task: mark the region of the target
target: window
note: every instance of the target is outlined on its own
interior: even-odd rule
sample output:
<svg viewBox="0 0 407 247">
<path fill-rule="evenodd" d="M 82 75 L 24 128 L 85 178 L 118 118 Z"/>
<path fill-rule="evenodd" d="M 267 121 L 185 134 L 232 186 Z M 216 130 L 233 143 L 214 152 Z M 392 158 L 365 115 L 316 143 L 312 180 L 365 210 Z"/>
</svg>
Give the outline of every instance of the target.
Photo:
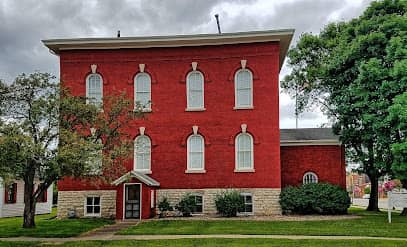
<svg viewBox="0 0 407 247">
<path fill-rule="evenodd" d="M 249 214 L 253 213 L 253 205 L 252 194 L 250 193 L 241 193 L 240 196 L 244 202 L 244 208 L 238 213 Z"/>
<path fill-rule="evenodd" d="M 140 171 L 148 173 L 152 172 L 151 171 L 151 141 L 149 137 L 145 135 L 140 135 L 135 139 L 134 164 L 134 168 L 136 171 Z"/>
<path fill-rule="evenodd" d="M 97 106 L 102 106 L 103 88 L 103 82 L 102 77 L 98 74 L 92 74 L 87 77 L 86 84 L 86 93 L 87 103 L 89 104 L 93 104 Z"/>
<path fill-rule="evenodd" d="M 85 212 L 85 216 L 100 216 L 101 214 L 101 201 L 99 196 L 90 196 L 86 198 Z"/>
<path fill-rule="evenodd" d="M 304 174 L 303 179 L 303 184 L 316 183 L 318 183 L 318 177 L 315 173 L 311 172 L 308 172 Z"/>
<path fill-rule="evenodd" d="M 9 204 L 16 203 L 17 195 L 17 183 L 13 183 L 8 185 L 5 187 L 5 203 Z"/>
<path fill-rule="evenodd" d="M 197 71 L 191 71 L 187 76 L 187 109 L 194 110 L 198 109 L 200 110 L 204 109 L 204 78 L 201 72 Z"/>
<path fill-rule="evenodd" d="M 237 71 L 235 75 L 235 108 L 249 108 L 253 107 L 252 77 L 252 73 L 248 70 L 246 69 L 242 69 L 238 71 Z"/>
<path fill-rule="evenodd" d="M 195 170 L 199 170 L 200 171 L 204 170 L 204 138 L 200 135 L 196 134 L 195 136 L 195 134 L 190 136 L 189 137 L 187 141 L 187 170 L 191 171 Z"/>
<path fill-rule="evenodd" d="M 195 201 L 195 205 L 191 213 L 196 214 L 204 213 L 203 212 L 203 196 L 199 194 L 193 194 L 192 197 L 193 197 Z"/>
<path fill-rule="evenodd" d="M 235 142 L 236 156 L 236 170 L 251 170 L 254 168 L 253 161 L 253 139 L 251 135 L 247 133 L 240 133 L 236 138 Z"/>
<path fill-rule="evenodd" d="M 100 148 L 99 150 L 94 150 L 91 157 L 90 158 L 87 163 L 88 173 L 88 175 L 100 175 L 102 174 L 103 160 L 103 144 L 101 139 L 98 139 L 97 142 Z"/>
<path fill-rule="evenodd" d="M 37 198 L 37 202 L 42 203 L 48 202 L 47 201 L 47 190 L 42 191 L 40 194 L 39 194 Z M 39 184 L 38 187 L 42 186 L 44 184 Z"/>
<path fill-rule="evenodd" d="M 151 77 L 146 73 L 138 73 L 135 78 L 135 97 L 135 109 L 139 107 L 140 107 L 145 111 L 150 111 L 151 109 Z"/>
</svg>

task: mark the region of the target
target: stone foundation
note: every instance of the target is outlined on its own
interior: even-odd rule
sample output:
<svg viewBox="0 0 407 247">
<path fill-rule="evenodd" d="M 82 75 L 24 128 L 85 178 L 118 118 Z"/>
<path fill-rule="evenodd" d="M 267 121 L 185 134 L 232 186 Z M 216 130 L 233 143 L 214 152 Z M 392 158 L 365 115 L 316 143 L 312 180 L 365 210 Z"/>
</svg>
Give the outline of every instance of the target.
<svg viewBox="0 0 407 247">
<path fill-rule="evenodd" d="M 282 189 L 268 188 L 238 188 L 237 190 L 243 193 L 251 193 L 253 201 L 253 211 L 254 215 L 272 215 L 281 214 L 281 208 L 279 202 L 279 196 Z M 171 206 L 175 206 L 183 196 L 187 193 L 195 193 L 203 195 L 203 214 L 216 214 L 217 212 L 215 204 L 215 198 L 217 194 L 225 190 L 226 189 L 158 189 L 157 192 L 157 203 L 161 201 L 163 197 L 167 197 L 171 205 Z"/>
<path fill-rule="evenodd" d="M 84 217 L 86 198 L 88 196 L 99 196 L 101 199 L 101 217 L 106 218 L 115 218 L 116 212 L 116 190 L 91 190 L 87 191 L 58 191 L 58 209 L 57 216 L 59 219 L 68 218 L 68 211 L 73 210 L 75 211 L 77 217 Z"/>
</svg>

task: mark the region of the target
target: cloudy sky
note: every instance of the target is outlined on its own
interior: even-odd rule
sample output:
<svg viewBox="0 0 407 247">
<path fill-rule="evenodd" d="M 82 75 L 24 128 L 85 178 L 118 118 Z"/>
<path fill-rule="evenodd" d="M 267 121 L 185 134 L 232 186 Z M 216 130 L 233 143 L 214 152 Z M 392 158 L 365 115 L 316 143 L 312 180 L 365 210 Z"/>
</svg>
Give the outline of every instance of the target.
<svg viewBox="0 0 407 247">
<path fill-rule="evenodd" d="M 293 45 L 301 33 L 306 32 L 318 33 L 323 26 L 330 22 L 346 20 L 359 16 L 372 0 L 194 0 L 54 0 L 0 0 L 0 79 L 9 82 L 19 74 L 23 72 L 28 73 L 35 71 L 50 72 L 58 76 L 58 58 L 48 52 L 47 48 L 42 45 L 41 39 L 56 38 L 99 37 L 110 37 L 116 35 L 117 30 L 121 30 L 122 36 L 168 35 L 179 34 L 216 33 L 217 29 L 214 14 L 219 13 L 223 32 L 232 32 L 290 28 L 294 28 L 296 33 Z M 295 127 L 294 109 L 294 102 L 288 95 L 280 94 L 280 128 L 290 128 Z M 299 127 L 318 127 L 327 122 L 319 110 L 302 114 L 299 123 Z M 290 69 L 284 65 L 280 75 L 280 80 Z"/>
</svg>

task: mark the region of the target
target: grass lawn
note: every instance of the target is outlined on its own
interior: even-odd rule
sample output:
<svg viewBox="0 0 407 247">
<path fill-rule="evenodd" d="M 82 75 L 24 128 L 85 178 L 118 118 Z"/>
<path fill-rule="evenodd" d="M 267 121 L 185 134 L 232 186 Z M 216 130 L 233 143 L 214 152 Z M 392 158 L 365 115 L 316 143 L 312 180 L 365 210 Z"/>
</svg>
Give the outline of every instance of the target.
<svg viewBox="0 0 407 247">
<path fill-rule="evenodd" d="M 406 241 L 392 241 L 370 240 L 298 240 L 276 239 L 218 239 L 190 239 L 168 240 L 150 240 L 130 241 L 132 240 L 124 241 L 95 241 L 73 242 L 69 242 L 64 244 L 52 245 L 28 242 L 0 242 L 0 247 L 25 247 L 32 246 L 30 247 L 47 246 L 70 247 L 89 247 L 93 246 L 100 247 L 130 247 L 134 246 L 141 247 L 150 247 L 154 246 L 171 247 L 178 247 L 201 246 L 205 247 L 214 246 L 229 246 L 233 247 L 262 246 L 267 247 L 274 246 L 295 247 L 299 246 L 320 247 L 331 246 L 364 247 L 362 246 L 371 247 L 391 247 L 406 246 Z"/>
<path fill-rule="evenodd" d="M 323 221 L 257 221 L 239 220 L 235 221 L 215 220 L 208 221 L 194 220 L 167 220 L 145 221 L 136 226 L 123 230 L 118 234 L 129 235 L 136 235 L 149 234 L 153 235 L 162 234 L 251 234 L 255 235 L 268 234 L 291 235 L 332 235 L 365 236 L 396 237 L 407 238 L 407 217 L 402 217 L 397 214 L 393 214 L 391 225 L 387 223 L 387 212 L 368 212 L 363 209 L 351 208 L 349 213 L 362 216 L 358 219 Z"/>
<path fill-rule="evenodd" d="M 73 219 L 59 220 L 55 218 L 56 214 L 56 210 L 54 208 L 52 214 L 49 214 L 36 216 L 36 228 L 32 229 L 23 229 L 22 227 L 23 217 L 3 218 L 0 219 L 0 237 L 16 237 L 20 236 L 41 237 L 64 237 L 77 236 L 85 232 L 104 225 L 113 223 L 113 220 L 95 219 Z"/>
</svg>

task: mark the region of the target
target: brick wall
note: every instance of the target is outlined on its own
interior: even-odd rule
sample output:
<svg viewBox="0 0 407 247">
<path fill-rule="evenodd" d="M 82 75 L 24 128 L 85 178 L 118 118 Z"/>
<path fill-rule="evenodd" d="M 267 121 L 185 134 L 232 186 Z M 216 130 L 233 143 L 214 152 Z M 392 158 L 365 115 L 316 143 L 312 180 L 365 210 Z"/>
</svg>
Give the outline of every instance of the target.
<svg viewBox="0 0 407 247">
<path fill-rule="evenodd" d="M 321 145 L 316 145 L 312 146 L 301 146 L 281 147 L 282 187 L 290 185 L 301 185 L 302 183 L 304 173 L 308 172 L 312 172 L 316 173 L 320 182 L 326 182 L 339 185 L 345 189 L 346 187 L 345 155 L 343 146 L 339 146 L 329 145 L 325 146 Z"/>
</svg>

